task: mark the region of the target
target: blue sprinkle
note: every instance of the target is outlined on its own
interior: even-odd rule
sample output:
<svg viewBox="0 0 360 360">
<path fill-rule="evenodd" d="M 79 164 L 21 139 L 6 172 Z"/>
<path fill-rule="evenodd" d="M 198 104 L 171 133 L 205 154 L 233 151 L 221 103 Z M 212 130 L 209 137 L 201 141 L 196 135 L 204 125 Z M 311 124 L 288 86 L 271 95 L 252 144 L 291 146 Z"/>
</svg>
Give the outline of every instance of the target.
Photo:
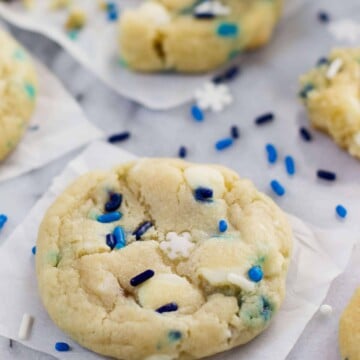
<svg viewBox="0 0 360 360">
<path fill-rule="evenodd" d="M 273 310 L 273 308 L 269 301 L 264 297 L 261 297 L 262 305 L 262 309 L 261 313 L 264 319 L 267 321 L 271 318 Z"/>
<path fill-rule="evenodd" d="M 79 32 L 78 30 L 70 30 L 69 32 L 68 30 L 68 34 L 67 32 L 69 38 L 72 40 L 76 40 L 78 36 Z"/>
<path fill-rule="evenodd" d="M 233 80 L 240 72 L 240 68 L 237 66 L 233 66 L 231 67 L 222 73 L 215 76 L 212 80 L 215 84 L 218 84 Z"/>
<path fill-rule="evenodd" d="M 141 284 L 155 275 L 154 271 L 150 269 L 148 269 L 132 278 L 130 281 L 130 284 L 134 287 L 135 287 Z"/>
<path fill-rule="evenodd" d="M 233 126 L 232 126 L 230 130 L 231 136 L 234 139 L 238 139 L 240 135 L 239 128 L 235 125 Z"/>
<path fill-rule="evenodd" d="M 306 127 L 301 127 L 299 131 L 300 131 L 300 134 L 303 140 L 308 142 L 312 141 L 312 136 L 308 129 L 304 128 Z"/>
<path fill-rule="evenodd" d="M 272 180 L 270 184 L 273 191 L 279 196 L 283 196 L 285 193 L 285 188 L 276 180 Z"/>
<path fill-rule="evenodd" d="M 28 95 L 30 99 L 34 99 L 36 96 L 36 92 L 35 88 L 32 84 L 28 83 L 26 83 L 24 87 L 26 92 Z"/>
<path fill-rule="evenodd" d="M 111 250 L 113 250 L 116 244 L 116 239 L 114 235 L 110 233 L 106 235 L 106 242 L 107 246 L 109 246 Z"/>
<path fill-rule="evenodd" d="M 217 29 L 217 34 L 221 37 L 236 37 L 238 34 L 238 28 L 237 24 L 229 23 L 224 22 L 219 25 Z"/>
<path fill-rule="evenodd" d="M 197 201 L 206 202 L 211 202 L 213 197 L 213 190 L 208 188 L 200 187 L 196 189 L 195 188 L 194 196 Z"/>
<path fill-rule="evenodd" d="M 267 144 L 266 146 L 267 158 L 269 163 L 272 164 L 276 163 L 278 155 L 277 156 L 277 151 L 274 145 L 272 144 Z"/>
<path fill-rule="evenodd" d="M 248 271 L 248 276 L 251 281 L 256 282 L 256 283 L 261 281 L 263 278 L 263 272 L 261 267 L 259 266 L 252 266 Z"/>
<path fill-rule="evenodd" d="M 39 128 L 39 125 L 31 125 L 33 126 L 29 126 L 28 129 L 30 131 L 35 131 L 39 130 L 40 126 Z"/>
<path fill-rule="evenodd" d="M 177 304 L 172 302 L 162 306 L 157 309 L 156 308 L 156 312 L 160 313 L 169 312 L 173 312 L 178 310 L 178 306 Z"/>
<path fill-rule="evenodd" d="M 336 207 L 336 211 L 337 215 L 341 218 L 346 218 L 347 214 L 347 209 L 342 205 L 337 205 Z"/>
<path fill-rule="evenodd" d="M 168 337 L 170 341 L 177 341 L 181 339 L 182 337 L 182 333 L 179 331 L 175 330 L 171 330 L 170 332 L 169 330 Z"/>
<path fill-rule="evenodd" d="M 285 164 L 286 170 L 289 175 L 294 175 L 296 171 L 296 168 L 294 158 L 291 156 L 286 156 L 285 159 Z"/>
<path fill-rule="evenodd" d="M 0 214 L 0 231 L 3 228 L 8 219 L 8 217 L 4 214 Z"/>
<path fill-rule="evenodd" d="M 327 58 L 323 57 L 321 57 L 317 62 L 316 66 L 320 66 L 329 64 L 329 60 Z"/>
<path fill-rule="evenodd" d="M 221 221 L 220 219 L 218 226 L 219 232 L 221 232 L 222 233 L 227 231 L 228 227 L 228 225 L 226 221 L 222 219 Z"/>
<path fill-rule="evenodd" d="M 225 138 L 216 142 L 215 146 L 216 150 L 221 151 L 233 145 L 234 140 L 232 139 L 234 138 Z"/>
<path fill-rule="evenodd" d="M 262 115 L 257 117 L 255 120 L 255 124 L 257 125 L 261 125 L 265 124 L 274 120 L 274 114 L 272 113 L 266 113 Z"/>
<path fill-rule="evenodd" d="M 330 21 L 330 17 L 328 13 L 324 11 L 320 11 L 318 14 L 318 18 L 320 22 L 327 23 Z"/>
<path fill-rule="evenodd" d="M 33 246 L 31 252 L 32 250 L 32 254 L 35 255 L 36 255 L 36 246 Z"/>
<path fill-rule="evenodd" d="M 57 342 L 55 345 L 55 349 L 60 352 L 66 352 L 70 350 L 70 346 L 67 343 L 63 342 Z"/>
<path fill-rule="evenodd" d="M 206 12 L 202 13 L 195 13 L 193 14 L 195 18 L 200 19 L 211 19 L 215 18 L 215 15 L 213 13 L 209 12 Z"/>
<path fill-rule="evenodd" d="M 126 246 L 126 236 L 123 228 L 119 226 L 118 226 L 114 228 L 113 235 L 115 239 L 116 245 L 115 244 L 115 249 L 120 249 Z"/>
<path fill-rule="evenodd" d="M 117 210 L 121 205 L 122 201 L 123 198 L 121 194 L 117 193 L 113 193 L 111 194 L 110 195 L 110 199 L 105 205 L 105 211 L 108 212 L 113 212 Z"/>
<path fill-rule="evenodd" d="M 113 3 L 114 2 L 109 2 L 107 5 L 107 17 L 110 22 L 118 20 L 118 9 L 117 4 Z"/>
<path fill-rule="evenodd" d="M 186 158 L 187 154 L 187 148 L 184 146 L 182 146 L 179 148 L 178 155 L 181 158 Z"/>
<path fill-rule="evenodd" d="M 336 179 L 336 173 L 329 171 L 320 169 L 320 170 L 317 171 L 317 177 L 324 180 L 331 181 L 335 181 Z"/>
<path fill-rule="evenodd" d="M 202 110 L 199 106 L 195 105 L 194 104 L 191 108 L 191 114 L 194 120 L 198 122 L 202 122 L 204 119 L 204 114 Z"/>
<path fill-rule="evenodd" d="M 120 212 L 112 212 L 108 213 L 97 216 L 97 221 L 103 223 L 109 223 L 117 221 L 121 219 L 122 215 Z"/>
<path fill-rule="evenodd" d="M 130 138 L 131 135 L 130 132 L 123 132 L 121 133 L 120 133 L 112 135 L 108 138 L 108 142 L 113 143 L 121 142 L 126 140 Z"/>
<path fill-rule="evenodd" d="M 137 241 L 141 239 L 141 237 L 147 230 L 153 226 L 153 225 L 150 221 L 146 221 L 138 226 L 138 228 L 131 234 L 135 236 Z"/>
<path fill-rule="evenodd" d="M 306 99 L 308 97 L 308 93 L 314 90 L 315 88 L 313 84 L 309 83 L 310 84 L 306 84 L 300 92 L 299 95 L 301 98 Z"/>
</svg>

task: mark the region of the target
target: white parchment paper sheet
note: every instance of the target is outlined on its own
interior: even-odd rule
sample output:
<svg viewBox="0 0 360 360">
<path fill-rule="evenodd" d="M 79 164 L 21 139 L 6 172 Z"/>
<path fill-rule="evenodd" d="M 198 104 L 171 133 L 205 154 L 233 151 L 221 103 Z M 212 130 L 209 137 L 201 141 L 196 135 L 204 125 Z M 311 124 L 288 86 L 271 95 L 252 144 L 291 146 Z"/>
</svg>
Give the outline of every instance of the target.
<svg viewBox="0 0 360 360">
<path fill-rule="evenodd" d="M 28 11 L 18 2 L 0 3 L 0 15 L 17 26 L 40 33 L 51 38 L 69 51 L 78 61 L 96 74 L 105 82 L 120 94 L 153 109 L 167 109 L 181 104 L 192 99 L 194 90 L 202 85 L 207 80 L 212 78 L 214 73 L 203 75 L 185 75 L 168 73 L 158 74 L 144 74 L 132 72 L 119 65 L 119 53 L 117 44 L 118 30 L 116 22 L 109 22 L 106 17 L 106 13 L 99 10 L 98 2 L 94 0 L 76 0 L 76 4 L 88 13 L 88 23 L 80 33 L 76 40 L 70 40 L 64 30 L 64 26 L 67 16 L 66 11 L 49 11 L 49 0 L 36 0 L 34 9 Z M 285 0 L 285 9 L 284 18 L 291 16 L 306 0 Z M 144 0 L 112 0 L 119 5 L 120 13 L 124 8 L 137 6 Z M 168 91 L 170 83 L 172 91 Z"/>
<path fill-rule="evenodd" d="M 72 180 L 81 174 L 93 169 L 106 169 L 114 165 L 135 158 L 131 155 L 108 144 L 96 142 L 91 145 L 79 156 L 71 162 L 60 176 L 55 178 L 50 189 L 34 207 L 22 225 L 21 224 L 0 249 L 0 335 L 16 339 L 23 312 L 31 314 L 35 319 L 30 340 L 22 342 L 27 346 L 53 355 L 61 359 L 85 360 L 100 359 L 101 357 L 84 349 L 72 341 L 53 324 L 42 305 L 38 295 L 33 256 L 30 250 L 35 243 L 39 224 L 47 208 Z M 293 216 L 289 216 L 294 232 L 294 251 L 288 277 L 286 299 L 280 311 L 274 319 L 269 329 L 248 345 L 214 357 L 218 360 L 233 360 L 241 358 L 255 360 L 280 360 L 286 357 L 306 325 L 318 308 L 325 296 L 333 279 L 344 270 L 356 239 L 355 235 L 344 230 L 334 229 L 330 231 L 309 226 Z M 54 352 L 54 344 L 58 341 L 67 341 L 72 347 L 72 351 L 66 354 Z"/>
<path fill-rule="evenodd" d="M 34 169 L 41 167 L 66 153 L 102 136 L 102 132 L 90 123 L 77 103 L 63 87 L 57 78 L 44 66 L 34 59 L 39 81 L 39 86 L 35 110 L 23 139 L 7 159 L 0 163 L 0 182 L 22 174 Z"/>
</svg>

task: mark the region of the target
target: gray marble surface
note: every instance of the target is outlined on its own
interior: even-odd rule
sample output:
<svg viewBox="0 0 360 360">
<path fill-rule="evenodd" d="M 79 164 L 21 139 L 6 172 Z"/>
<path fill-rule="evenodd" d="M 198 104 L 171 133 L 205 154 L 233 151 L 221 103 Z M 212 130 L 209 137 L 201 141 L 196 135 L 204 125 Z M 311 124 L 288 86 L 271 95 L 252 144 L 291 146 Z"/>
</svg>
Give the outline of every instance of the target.
<svg viewBox="0 0 360 360">
<path fill-rule="evenodd" d="M 219 162 L 239 169 L 238 163 L 247 147 L 232 149 L 228 153 L 218 154 L 207 145 L 216 139 L 225 135 L 232 124 L 239 124 L 243 107 L 259 108 L 260 113 L 263 109 L 259 98 L 244 104 L 241 97 L 245 87 L 231 85 L 236 99 L 240 99 L 230 110 L 223 113 L 221 122 L 215 115 L 209 115 L 206 124 L 193 123 L 188 114 L 188 105 L 164 112 L 150 111 L 121 97 L 101 83 L 90 73 L 84 69 L 58 46 L 44 37 L 12 28 L 13 34 L 59 77 L 72 95 L 77 98 L 90 120 L 109 134 L 126 130 L 132 132 L 132 138 L 122 144 L 123 148 L 140 156 L 176 156 L 180 145 L 186 145 L 189 149 L 189 160 L 211 162 Z M 346 271 L 335 280 L 325 301 L 334 307 L 334 314 L 328 318 L 321 318 L 317 313 L 311 321 L 288 357 L 292 360 L 339 359 L 337 344 L 337 323 L 340 312 L 360 281 L 359 263 L 360 259 L 360 250 L 358 246 Z M 76 150 L 43 168 L 7 182 L 0 184 L 0 213 L 6 213 L 10 218 L 0 235 L 0 244 L 24 218 L 32 206 L 48 187 L 52 180 L 80 150 Z M 261 55 L 255 54 L 244 59 L 244 67 L 252 63 L 261 64 L 284 40 L 282 36 L 285 28 L 294 34 L 294 41 L 297 41 L 297 34 L 304 30 L 308 36 L 313 36 L 311 30 L 318 26 L 315 13 L 321 8 L 330 8 L 333 13 L 340 14 L 343 10 L 342 1 L 313 1 L 286 24 L 282 23 L 273 45 Z M 0 338 L 0 359 L 16 359 L 43 360 L 51 358 L 28 349 L 14 341 L 11 348 L 7 339 Z M 279 82 L 279 87 L 293 80 L 311 63 L 302 64 L 289 59 L 289 65 L 283 69 L 283 77 Z M 331 45 L 330 37 L 326 43 L 309 49 L 309 59 L 314 60 Z M 302 217 L 306 217 L 306 210 L 292 205 L 288 207 L 285 202 L 285 209 Z M 360 7 L 356 1 L 346 0 L 357 13 L 360 17 Z M 251 125 L 250 121 L 246 124 L 242 124 L 242 129 L 246 132 Z M 263 190 L 267 181 L 256 183 Z M 280 142 L 284 135 L 279 132 L 277 140 Z M 290 90 L 284 87 L 283 94 Z"/>
</svg>

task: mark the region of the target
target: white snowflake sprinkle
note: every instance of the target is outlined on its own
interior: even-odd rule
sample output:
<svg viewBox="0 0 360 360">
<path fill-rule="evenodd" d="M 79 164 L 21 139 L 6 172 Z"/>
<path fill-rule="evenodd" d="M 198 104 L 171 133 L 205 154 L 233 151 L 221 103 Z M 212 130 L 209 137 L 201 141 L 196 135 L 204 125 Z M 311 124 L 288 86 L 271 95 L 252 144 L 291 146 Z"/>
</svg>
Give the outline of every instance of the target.
<svg viewBox="0 0 360 360">
<path fill-rule="evenodd" d="M 200 4 L 195 8 L 195 14 L 199 15 L 207 13 L 213 14 L 215 16 L 225 16 L 230 14 L 230 8 L 227 6 L 218 1 L 213 0 L 215 1 L 207 1 Z"/>
<path fill-rule="evenodd" d="M 319 310 L 322 315 L 326 315 L 326 316 L 331 314 L 333 311 L 332 307 L 331 306 L 327 304 L 322 304 L 324 305 L 321 305 Z"/>
<path fill-rule="evenodd" d="M 233 98 L 230 92 L 229 87 L 223 84 L 217 85 L 211 82 L 209 82 L 204 84 L 202 88 L 195 91 L 195 97 L 197 104 L 201 109 L 205 110 L 209 109 L 215 112 L 221 112 L 225 107 L 233 102 Z"/>
<path fill-rule="evenodd" d="M 173 260 L 179 258 L 186 258 L 189 256 L 190 252 L 195 246 L 191 241 L 191 237 L 190 233 L 186 232 L 182 233 L 183 234 L 178 234 L 174 232 L 169 232 L 166 236 L 166 240 L 160 243 L 160 249 L 167 253 L 168 257 Z"/>
<path fill-rule="evenodd" d="M 330 33 L 336 40 L 341 41 L 345 41 L 351 43 L 356 43 L 360 41 L 360 24 L 350 19 L 341 19 L 343 20 L 334 21 L 329 24 L 328 29 Z"/>
<path fill-rule="evenodd" d="M 331 62 L 327 71 L 326 76 L 329 79 L 333 79 L 337 74 L 340 70 L 343 65 L 343 61 L 339 58 L 336 58 L 335 60 Z"/>
</svg>

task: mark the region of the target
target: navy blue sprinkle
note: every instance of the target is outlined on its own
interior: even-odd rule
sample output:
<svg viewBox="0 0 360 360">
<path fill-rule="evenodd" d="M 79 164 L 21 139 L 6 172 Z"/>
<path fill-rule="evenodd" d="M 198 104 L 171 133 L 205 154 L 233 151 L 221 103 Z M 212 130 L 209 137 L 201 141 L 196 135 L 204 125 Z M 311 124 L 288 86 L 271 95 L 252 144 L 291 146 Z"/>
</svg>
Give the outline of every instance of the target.
<svg viewBox="0 0 360 360">
<path fill-rule="evenodd" d="M 213 194 L 213 190 L 208 188 L 200 187 L 196 189 L 195 188 L 194 196 L 197 201 L 206 202 L 211 202 L 212 200 Z"/>
<path fill-rule="evenodd" d="M 317 171 L 317 177 L 324 180 L 331 181 L 335 181 L 336 179 L 336 173 L 327 170 L 323 170 L 321 169 Z"/>
<path fill-rule="evenodd" d="M 324 11 L 320 11 L 318 14 L 318 18 L 320 22 L 327 23 L 330 21 L 330 15 L 326 12 Z"/>
<path fill-rule="evenodd" d="M 111 195 L 110 193 L 110 198 L 108 202 L 105 205 L 105 211 L 108 212 L 112 212 L 117 210 L 121 205 L 123 197 L 121 194 L 117 193 L 112 193 Z"/>
<path fill-rule="evenodd" d="M 135 287 L 141 284 L 149 279 L 155 275 L 154 271 L 150 269 L 148 269 L 132 278 L 130 281 L 130 284 L 134 287 Z"/>
<path fill-rule="evenodd" d="M 325 57 L 321 57 L 320 60 L 319 58 L 316 65 L 319 66 L 325 65 L 329 64 L 329 60 Z"/>
<path fill-rule="evenodd" d="M 312 141 L 312 135 L 309 130 L 304 127 L 301 127 L 299 131 L 302 138 L 304 140 L 308 142 Z"/>
<path fill-rule="evenodd" d="M 33 246 L 32 249 L 32 254 L 35 255 L 36 255 L 36 246 Z"/>
<path fill-rule="evenodd" d="M 149 221 L 146 221 L 138 226 L 138 228 L 131 234 L 134 235 L 136 238 L 136 240 L 140 240 L 142 235 L 150 228 L 154 225 Z"/>
<path fill-rule="evenodd" d="M 184 146 L 182 146 L 179 148 L 178 155 L 181 158 L 186 158 L 187 154 L 187 148 Z"/>
<path fill-rule="evenodd" d="M 110 233 L 106 235 L 106 242 L 107 246 L 108 246 L 113 250 L 116 245 L 116 239 L 114 235 Z"/>
<path fill-rule="evenodd" d="M 60 352 L 66 352 L 70 350 L 70 346 L 67 343 L 63 342 L 57 342 L 55 345 L 55 349 Z"/>
<path fill-rule="evenodd" d="M 112 135 L 108 138 L 108 142 L 113 143 L 121 142 L 126 140 L 130 138 L 131 135 L 130 132 L 123 132 L 121 133 L 120 133 Z"/>
<path fill-rule="evenodd" d="M 266 113 L 260 116 L 255 119 L 255 124 L 258 125 L 262 125 L 273 121 L 274 119 L 274 114 L 272 113 Z"/>
<path fill-rule="evenodd" d="M 314 85 L 309 83 L 310 84 L 306 84 L 300 92 L 299 95 L 301 98 L 306 99 L 308 95 L 308 93 L 315 89 Z"/>
<path fill-rule="evenodd" d="M 178 310 L 178 306 L 177 304 L 172 302 L 162 306 L 157 309 L 156 308 L 156 312 L 160 313 L 169 312 L 173 312 Z"/>
<path fill-rule="evenodd" d="M 207 13 L 203 12 L 205 13 L 194 13 L 194 17 L 198 19 L 211 19 L 215 18 L 215 15 L 214 14 L 210 12 L 205 12 Z"/>
<path fill-rule="evenodd" d="M 237 66 L 233 66 L 231 67 L 222 73 L 215 76 L 212 81 L 216 84 L 218 84 L 230 81 L 232 80 L 239 75 L 240 71 L 240 68 Z"/>
<path fill-rule="evenodd" d="M 234 139 L 238 139 L 240 135 L 239 128 L 235 125 L 233 126 L 232 126 L 230 130 L 231 136 Z"/>
</svg>

